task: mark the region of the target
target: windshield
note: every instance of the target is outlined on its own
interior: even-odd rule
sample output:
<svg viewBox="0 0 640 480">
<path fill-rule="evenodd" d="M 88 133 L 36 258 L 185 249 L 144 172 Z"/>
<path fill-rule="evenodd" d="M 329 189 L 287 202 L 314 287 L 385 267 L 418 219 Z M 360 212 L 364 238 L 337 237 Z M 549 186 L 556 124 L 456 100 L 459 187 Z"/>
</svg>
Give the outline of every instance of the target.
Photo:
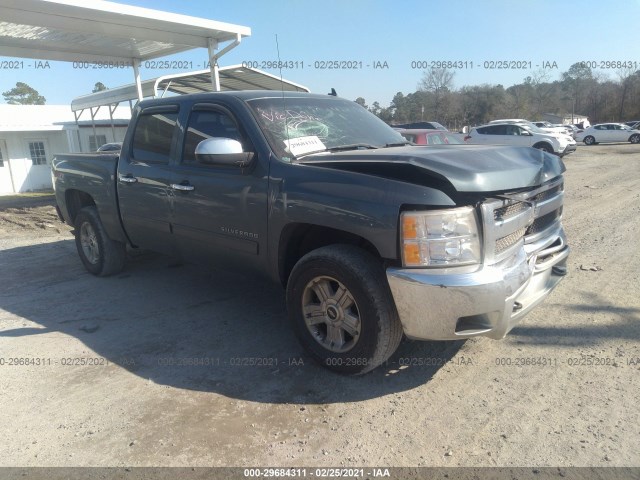
<svg viewBox="0 0 640 480">
<path fill-rule="evenodd" d="M 544 134 L 549 132 L 543 130 L 534 124 L 530 122 L 519 122 L 518 125 L 525 127 L 531 131 L 535 133 L 542 133 Z"/>
<path fill-rule="evenodd" d="M 274 152 L 284 161 L 307 154 L 341 147 L 366 148 L 384 147 L 393 144 L 408 143 L 401 135 L 361 106 L 354 102 L 333 97 L 319 98 L 288 97 L 290 98 L 264 98 L 247 101 L 254 114 Z"/>
</svg>

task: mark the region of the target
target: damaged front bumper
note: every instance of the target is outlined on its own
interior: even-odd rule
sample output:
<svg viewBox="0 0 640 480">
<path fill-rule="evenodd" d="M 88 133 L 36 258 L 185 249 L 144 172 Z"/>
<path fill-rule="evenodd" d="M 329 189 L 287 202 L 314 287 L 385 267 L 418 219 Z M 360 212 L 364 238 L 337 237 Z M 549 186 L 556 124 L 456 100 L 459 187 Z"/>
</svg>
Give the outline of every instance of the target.
<svg viewBox="0 0 640 480">
<path fill-rule="evenodd" d="M 497 339 L 503 338 L 524 316 L 547 296 L 567 272 L 566 263 L 570 250 L 561 226 L 549 242 L 534 253 L 528 253 L 521 247 L 515 254 L 493 265 L 484 265 L 477 271 L 466 273 L 455 273 L 455 270 L 391 268 L 387 269 L 387 277 L 405 335 L 409 338 L 423 340 L 451 340 L 481 336 Z"/>
</svg>

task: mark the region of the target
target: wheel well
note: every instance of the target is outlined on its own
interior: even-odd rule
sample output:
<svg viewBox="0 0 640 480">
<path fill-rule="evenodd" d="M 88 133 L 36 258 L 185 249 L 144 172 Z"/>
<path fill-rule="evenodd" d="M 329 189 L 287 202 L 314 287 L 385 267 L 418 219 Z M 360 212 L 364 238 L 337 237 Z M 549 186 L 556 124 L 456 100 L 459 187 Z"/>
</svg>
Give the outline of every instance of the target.
<svg viewBox="0 0 640 480">
<path fill-rule="evenodd" d="M 380 254 L 374 245 L 363 237 L 344 231 L 327 227 L 308 224 L 291 224 L 284 229 L 281 235 L 279 245 L 279 274 L 282 285 L 286 285 L 291 271 L 300 258 L 311 251 L 325 246 L 337 244 L 348 244 L 357 246 L 380 258 Z"/>
<path fill-rule="evenodd" d="M 85 192 L 77 190 L 67 190 L 65 193 L 65 197 L 67 209 L 71 222 L 75 224 L 75 219 L 79 211 L 83 208 L 89 206 L 95 206 L 95 202 L 91 196 Z"/>
<path fill-rule="evenodd" d="M 539 148 L 542 146 L 544 146 L 548 148 L 552 151 L 554 150 L 552 145 L 548 142 L 544 141 L 540 141 L 533 145 L 533 148 Z"/>
</svg>

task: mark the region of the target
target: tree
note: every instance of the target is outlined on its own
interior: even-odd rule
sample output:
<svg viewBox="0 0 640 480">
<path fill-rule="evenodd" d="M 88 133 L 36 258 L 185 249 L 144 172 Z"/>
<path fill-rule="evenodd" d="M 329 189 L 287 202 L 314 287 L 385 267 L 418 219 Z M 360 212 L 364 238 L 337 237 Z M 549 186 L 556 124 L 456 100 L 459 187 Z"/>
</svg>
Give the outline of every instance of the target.
<svg viewBox="0 0 640 480">
<path fill-rule="evenodd" d="M 637 81 L 638 76 L 636 72 L 631 68 L 621 68 L 616 72 L 619 78 L 619 82 L 621 87 L 620 96 L 620 104 L 618 116 L 621 122 L 624 118 L 625 102 L 629 92 L 632 88 L 635 81 Z"/>
<path fill-rule="evenodd" d="M 429 71 L 425 72 L 418 86 L 419 90 L 432 92 L 436 93 L 440 91 L 450 91 L 453 87 L 453 78 L 456 73 L 444 68 L 431 68 Z"/>
<path fill-rule="evenodd" d="M 456 73 L 444 68 L 433 68 L 425 72 L 418 86 L 418 90 L 422 92 L 428 92 L 433 113 L 434 120 L 441 120 L 442 113 L 447 111 L 447 106 L 449 98 L 449 94 L 453 87 L 453 78 Z M 423 103 L 422 107 L 426 106 Z"/>
<path fill-rule="evenodd" d="M 574 63 L 567 72 L 562 72 L 562 82 L 565 89 L 573 99 L 576 111 L 580 111 L 582 106 L 581 104 L 581 100 L 587 84 L 593 79 L 593 74 L 591 68 L 583 63 Z"/>
<path fill-rule="evenodd" d="M 107 90 L 107 87 L 101 82 L 97 82 L 94 87 L 92 91 L 92 93 L 96 93 L 105 90 Z"/>
<path fill-rule="evenodd" d="M 19 105 L 44 105 L 46 101 L 45 97 L 41 96 L 37 91 L 25 83 L 21 82 L 17 82 L 14 88 L 2 94 L 5 100 L 8 104 Z"/>
</svg>

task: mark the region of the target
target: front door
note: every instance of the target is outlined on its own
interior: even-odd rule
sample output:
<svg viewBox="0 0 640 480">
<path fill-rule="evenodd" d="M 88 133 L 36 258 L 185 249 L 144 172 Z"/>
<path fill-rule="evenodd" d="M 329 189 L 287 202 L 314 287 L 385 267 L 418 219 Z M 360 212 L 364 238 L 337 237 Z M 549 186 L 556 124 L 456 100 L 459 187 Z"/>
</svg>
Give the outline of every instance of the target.
<svg viewBox="0 0 640 480">
<path fill-rule="evenodd" d="M 504 138 L 504 143 L 509 145 L 526 146 L 531 146 L 533 137 L 530 135 L 529 131 L 522 127 L 517 125 L 506 125 L 505 128 L 507 137 Z"/>
<path fill-rule="evenodd" d="M 238 268 L 258 268 L 262 261 L 266 261 L 267 229 L 267 198 L 268 176 L 266 159 L 259 159 L 254 146 L 232 113 L 220 104 L 197 104 L 188 115 L 182 151 L 177 155 L 173 174 L 172 227 L 177 247 L 183 258 L 197 262 L 206 261 L 210 264 Z M 229 138 L 240 141 L 244 152 L 255 152 L 252 167 L 246 168 L 198 163 L 194 149 L 203 140 L 214 137 Z"/>
</svg>

